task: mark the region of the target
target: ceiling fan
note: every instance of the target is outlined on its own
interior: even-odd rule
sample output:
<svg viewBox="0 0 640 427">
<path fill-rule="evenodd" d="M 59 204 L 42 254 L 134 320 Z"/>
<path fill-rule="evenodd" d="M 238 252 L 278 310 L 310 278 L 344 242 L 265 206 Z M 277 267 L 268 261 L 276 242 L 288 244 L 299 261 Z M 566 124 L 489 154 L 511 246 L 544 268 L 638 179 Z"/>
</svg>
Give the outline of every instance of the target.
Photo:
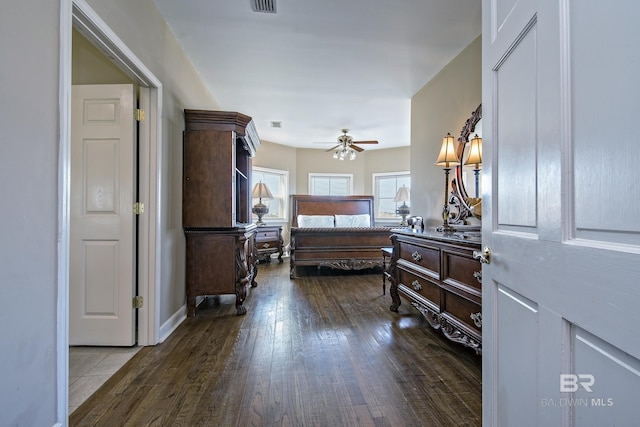
<svg viewBox="0 0 640 427">
<path fill-rule="evenodd" d="M 334 151 L 333 158 L 343 160 L 348 156 L 350 160 L 354 160 L 356 156 L 356 152 L 361 152 L 365 149 L 354 144 L 378 144 L 378 141 L 373 140 L 365 141 L 354 141 L 352 137 L 348 135 L 349 129 L 341 129 L 343 134 L 338 137 L 337 140 L 339 144 L 325 151 Z"/>
</svg>

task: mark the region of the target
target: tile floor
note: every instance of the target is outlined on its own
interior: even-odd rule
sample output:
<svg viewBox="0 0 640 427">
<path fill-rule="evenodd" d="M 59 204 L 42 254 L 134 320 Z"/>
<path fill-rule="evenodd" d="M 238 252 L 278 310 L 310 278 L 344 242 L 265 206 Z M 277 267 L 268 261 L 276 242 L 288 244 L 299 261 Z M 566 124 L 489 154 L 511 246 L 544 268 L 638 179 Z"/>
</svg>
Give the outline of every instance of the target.
<svg viewBox="0 0 640 427">
<path fill-rule="evenodd" d="M 98 388 L 143 347 L 69 347 L 69 415 L 98 389 Z"/>
</svg>

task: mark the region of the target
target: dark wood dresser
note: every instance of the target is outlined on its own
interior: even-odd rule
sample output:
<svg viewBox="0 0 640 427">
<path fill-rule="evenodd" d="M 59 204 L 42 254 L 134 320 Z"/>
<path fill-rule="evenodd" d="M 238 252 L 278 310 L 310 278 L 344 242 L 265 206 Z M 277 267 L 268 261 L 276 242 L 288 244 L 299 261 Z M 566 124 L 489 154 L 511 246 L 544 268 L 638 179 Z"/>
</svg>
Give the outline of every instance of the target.
<svg viewBox="0 0 640 427">
<path fill-rule="evenodd" d="M 185 110 L 186 129 L 184 133 L 183 152 L 183 208 L 182 212 L 183 226 L 186 238 L 186 276 L 187 316 L 195 316 L 197 296 L 236 294 L 236 310 L 239 315 L 247 313 L 243 303 L 246 297 L 248 286 L 256 286 L 257 262 L 257 252 L 255 244 L 256 225 L 251 223 L 250 194 L 252 159 L 260 143 L 251 118 L 240 113 L 219 111 Z"/>
<path fill-rule="evenodd" d="M 474 251 L 480 251 L 481 243 L 479 236 L 466 233 L 442 233 L 434 231 L 397 230 L 392 235 L 393 252 L 389 271 L 391 278 L 390 294 L 392 299 L 390 310 L 397 312 L 403 297 L 422 314 L 433 328 L 441 330 L 446 337 L 474 349 L 480 354 L 482 340 L 481 263 L 474 258 Z"/>
<path fill-rule="evenodd" d="M 258 254 L 258 258 L 270 262 L 271 258 L 271 254 L 278 253 L 278 259 L 280 263 L 284 262 L 282 258 L 283 254 L 283 247 L 282 226 L 270 226 L 259 226 L 256 231 L 256 246 Z"/>
</svg>

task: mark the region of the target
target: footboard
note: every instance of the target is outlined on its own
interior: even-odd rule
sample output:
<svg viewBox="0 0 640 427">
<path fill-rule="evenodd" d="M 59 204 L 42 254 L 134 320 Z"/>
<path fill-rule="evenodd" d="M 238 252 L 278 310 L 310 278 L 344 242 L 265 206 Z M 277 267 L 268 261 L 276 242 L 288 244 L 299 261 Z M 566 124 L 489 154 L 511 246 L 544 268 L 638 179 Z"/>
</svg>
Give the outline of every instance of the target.
<svg viewBox="0 0 640 427">
<path fill-rule="evenodd" d="M 293 280 L 296 276 L 296 266 L 309 266 L 326 267 L 345 270 L 358 270 L 377 267 L 382 267 L 383 263 L 381 248 L 390 246 L 391 227 L 370 227 L 366 228 L 291 228 L 290 276 Z"/>
</svg>

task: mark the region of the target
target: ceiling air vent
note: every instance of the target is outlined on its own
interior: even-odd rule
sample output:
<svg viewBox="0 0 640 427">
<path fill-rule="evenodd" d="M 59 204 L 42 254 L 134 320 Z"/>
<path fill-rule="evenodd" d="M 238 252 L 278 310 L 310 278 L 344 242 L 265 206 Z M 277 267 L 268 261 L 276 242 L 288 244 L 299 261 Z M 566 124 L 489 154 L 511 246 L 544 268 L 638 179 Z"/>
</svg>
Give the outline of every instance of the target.
<svg viewBox="0 0 640 427">
<path fill-rule="evenodd" d="M 252 0 L 253 5 L 253 9 L 255 12 L 272 13 L 276 13 L 276 9 L 275 0 Z"/>
</svg>

